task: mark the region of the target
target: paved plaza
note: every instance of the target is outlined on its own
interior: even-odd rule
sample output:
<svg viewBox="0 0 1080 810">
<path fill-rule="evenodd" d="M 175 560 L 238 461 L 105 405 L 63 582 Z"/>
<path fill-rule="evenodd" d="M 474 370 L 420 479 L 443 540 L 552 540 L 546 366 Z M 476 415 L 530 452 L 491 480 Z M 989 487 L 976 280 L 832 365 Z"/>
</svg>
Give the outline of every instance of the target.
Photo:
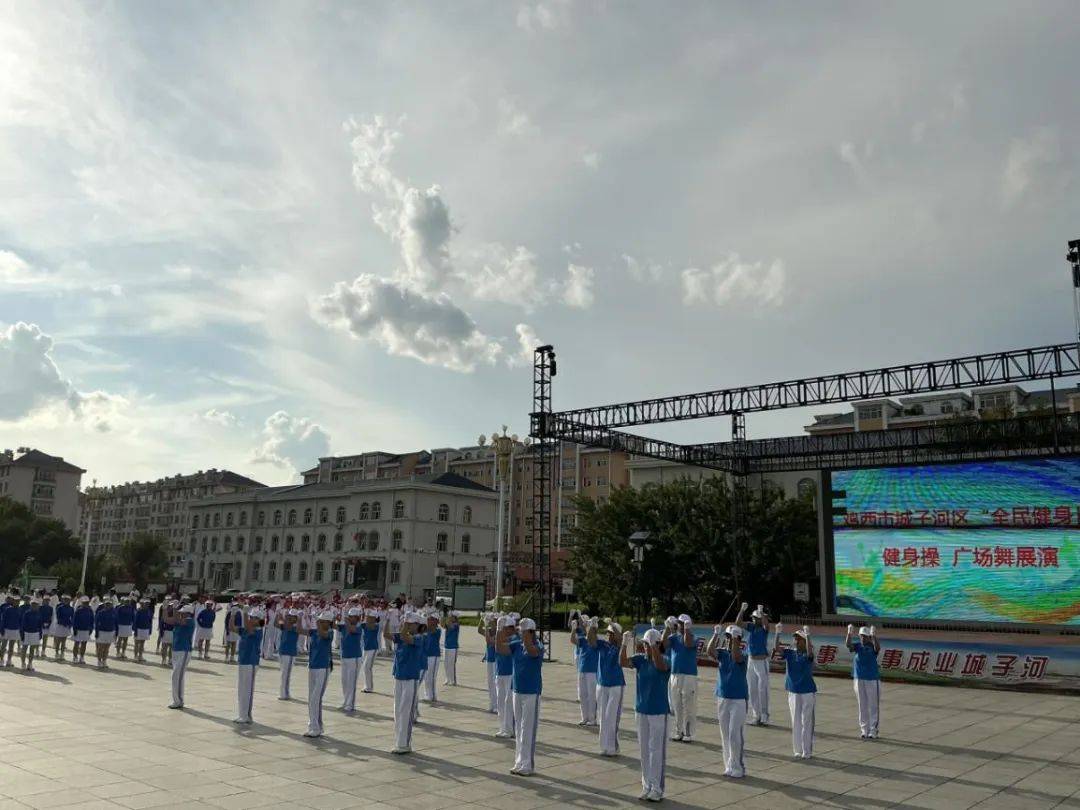
<svg viewBox="0 0 1080 810">
<path fill-rule="evenodd" d="M 260 808 L 500 808 L 507 810 L 569 806 L 587 808 L 641 806 L 632 685 L 627 689 L 620 758 L 598 756 L 595 729 L 581 729 L 566 635 L 555 637 L 556 662 L 545 666 L 536 776 L 511 776 L 512 742 L 494 738 L 495 718 L 487 713 L 479 637 L 466 629 L 459 665 L 460 688 L 442 688 L 438 707 L 423 707 L 411 757 L 392 756 L 392 684 L 387 660 L 377 663 L 375 695 L 358 695 L 358 711 L 350 717 L 339 712 L 340 683 L 336 669 L 326 695 L 325 738 L 305 740 L 306 704 L 277 701 L 278 668 L 270 661 L 258 671 L 253 727 L 235 727 L 236 671 L 219 661 L 193 661 L 188 672 L 185 711 L 169 711 L 169 671 L 156 665 L 115 662 L 108 672 L 45 661 L 34 675 L 0 669 L 0 808 Z M 858 737 L 851 681 L 820 677 L 815 758 L 807 762 L 792 759 L 783 677 L 772 676 L 773 727 L 746 729 L 747 779 L 724 780 L 712 692 L 716 670 L 705 670 L 699 691 L 700 737 L 693 744 L 669 743 L 666 806 L 676 808 L 755 807 L 1080 808 L 1080 698 L 886 683 L 882 701 L 882 739 L 864 743 Z M 295 667 L 293 695 L 306 695 L 306 668 Z"/>
</svg>

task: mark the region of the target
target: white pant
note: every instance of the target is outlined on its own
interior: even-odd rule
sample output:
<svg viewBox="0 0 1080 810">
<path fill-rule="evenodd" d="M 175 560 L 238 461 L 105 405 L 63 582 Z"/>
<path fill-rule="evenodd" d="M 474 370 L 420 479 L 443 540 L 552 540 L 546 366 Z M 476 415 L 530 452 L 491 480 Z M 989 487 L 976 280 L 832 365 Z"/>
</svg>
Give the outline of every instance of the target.
<svg viewBox="0 0 1080 810">
<path fill-rule="evenodd" d="M 507 676 L 497 676 L 496 686 L 497 690 L 497 706 L 500 725 L 500 734 L 507 736 L 514 736 L 514 722 L 512 698 L 512 676 Z"/>
<path fill-rule="evenodd" d="M 748 718 L 756 722 L 769 723 L 769 662 L 768 658 L 758 659 L 750 658 L 748 662 L 747 675 L 749 694 L 749 703 Z"/>
<path fill-rule="evenodd" d="M 418 690 L 418 680 L 410 680 L 394 679 L 394 709 L 395 749 L 411 750 L 411 741 L 417 706 Z"/>
<path fill-rule="evenodd" d="M 668 714 L 648 715 L 638 713 L 637 724 L 643 790 L 663 795 L 665 784 L 666 747 L 668 733 Z"/>
<path fill-rule="evenodd" d="M 458 650 L 454 648 L 444 649 L 445 669 L 445 676 L 444 685 L 457 685 L 456 674 L 456 662 Z"/>
<path fill-rule="evenodd" d="M 377 654 L 377 650 L 373 649 L 363 651 L 362 663 L 364 678 L 364 691 L 369 692 L 373 691 L 373 675 L 375 659 Z"/>
<path fill-rule="evenodd" d="M 430 702 L 435 702 L 437 698 L 436 691 L 436 680 L 439 661 L 439 657 L 433 656 L 428 656 L 427 661 L 427 668 L 423 674 L 423 679 L 425 690 L 425 699 Z"/>
<path fill-rule="evenodd" d="M 512 697 L 513 714 L 515 729 L 515 755 L 514 770 L 524 773 L 532 773 L 534 769 L 534 762 L 539 714 L 540 694 L 525 694 L 513 692 Z"/>
<path fill-rule="evenodd" d="M 191 655 L 191 651 L 173 651 L 172 656 L 172 701 L 173 705 L 184 706 L 184 680 L 188 663 Z"/>
<path fill-rule="evenodd" d="M 814 730 L 814 715 L 816 700 L 816 693 L 788 693 L 788 700 L 792 726 L 793 753 L 797 756 L 810 757 L 812 753 Z"/>
<path fill-rule="evenodd" d="M 281 679 L 279 696 L 283 699 L 290 699 L 290 687 L 291 673 L 294 661 L 294 656 L 288 655 L 279 655 L 279 662 Z"/>
<path fill-rule="evenodd" d="M 323 697 L 327 688 L 328 678 L 330 672 L 329 668 L 313 669 L 308 669 L 308 697 L 309 719 L 308 734 L 317 736 L 322 735 L 324 729 L 322 719 L 322 709 Z"/>
<path fill-rule="evenodd" d="M 717 703 L 717 713 L 725 766 L 725 775 L 742 777 L 746 774 L 743 755 L 744 745 L 744 725 L 747 713 L 747 700 L 741 699 L 718 698 Z"/>
<path fill-rule="evenodd" d="M 596 724 L 597 714 L 596 673 L 589 673 L 577 672 L 577 688 L 582 722 Z"/>
<path fill-rule="evenodd" d="M 255 678 L 257 666 L 246 664 L 238 666 L 238 719 L 246 723 L 252 722 L 252 712 Z"/>
<path fill-rule="evenodd" d="M 673 738 L 692 738 L 696 731 L 696 704 L 697 676 L 684 674 L 672 674 L 670 678 L 670 694 L 674 720 Z"/>
<path fill-rule="evenodd" d="M 877 737 L 878 733 L 881 680 L 870 680 L 854 679 L 854 689 L 857 700 L 859 724 L 862 736 Z"/>
<path fill-rule="evenodd" d="M 359 667 L 359 658 L 343 658 L 340 660 L 341 668 L 341 680 L 343 696 L 342 708 L 347 711 L 352 711 L 355 707 L 355 698 Z"/>
<path fill-rule="evenodd" d="M 489 697 L 489 711 L 493 712 L 497 711 L 498 705 L 497 677 L 496 672 L 496 666 L 494 662 L 486 662 L 486 671 L 487 685 Z"/>
<path fill-rule="evenodd" d="M 618 736 L 625 686 L 597 686 L 598 715 L 599 719 L 599 740 L 601 753 L 607 755 L 616 755 L 619 751 Z"/>
</svg>

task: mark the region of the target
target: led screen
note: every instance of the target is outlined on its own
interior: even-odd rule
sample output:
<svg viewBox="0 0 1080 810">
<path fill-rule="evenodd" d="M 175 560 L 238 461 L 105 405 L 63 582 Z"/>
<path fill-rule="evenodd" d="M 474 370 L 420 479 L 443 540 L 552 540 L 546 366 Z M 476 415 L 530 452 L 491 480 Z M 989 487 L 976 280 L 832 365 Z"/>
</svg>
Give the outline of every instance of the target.
<svg viewBox="0 0 1080 810">
<path fill-rule="evenodd" d="M 835 613 L 915 619 L 1046 624 L 1080 624 L 1080 458 L 982 462 L 837 471 L 831 475 Z"/>
</svg>

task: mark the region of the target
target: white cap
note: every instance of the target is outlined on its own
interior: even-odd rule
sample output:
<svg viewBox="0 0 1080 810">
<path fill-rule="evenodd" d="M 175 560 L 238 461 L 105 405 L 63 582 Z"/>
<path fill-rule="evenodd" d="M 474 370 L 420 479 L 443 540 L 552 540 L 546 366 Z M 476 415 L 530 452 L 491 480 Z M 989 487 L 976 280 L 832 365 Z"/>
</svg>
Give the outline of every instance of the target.
<svg viewBox="0 0 1080 810">
<path fill-rule="evenodd" d="M 457 618 L 461 616 L 461 612 L 457 610 L 450 610 L 450 615 L 455 618 Z"/>
<path fill-rule="evenodd" d="M 802 637 L 805 639 L 807 638 L 807 634 L 804 630 L 798 629 L 793 632 L 793 635 Z"/>
<path fill-rule="evenodd" d="M 185 605 L 181 608 L 179 612 L 185 614 L 194 614 L 194 606 L 190 605 Z"/>
<path fill-rule="evenodd" d="M 751 618 L 763 618 L 764 614 L 763 612 L 756 609 L 751 613 Z"/>
<path fill-rule="evenodd" d="M 31 604 L 41 604 L 41 601 L 39 597 L 35 596 L 30 599 Z"/>
<path fill-rule="evenodd" d="M 644 633 L 643 640 L 646 644 L 652 645 L 661 642 L 662 636 L 660 632 L 654 628 L 651 628 Z"/>
<path fill-rule="evenodd" d="M 424 619 L 420 614 L 416 612 L 407 612 L 404 616 L 403 620 L 405 623 L 424 624 Z"/>
<path fill-rule="evenodd" d="M 743 636 L 743 630 L 738 625 L 732 624 L 725 628 L 724 632 L 729 635 L 740 638 Z"/>
<path fill-rule="evenodd" d="M 864 635 L 871 635 L 870 626 L 863 626 L 859 628 L 858 634 L 861 636 Z"/>
<path fill-rule="evenodd" d="M 522 618 L 518 624 L 518 629 L 522 631 L 531 630 L 536 630 L 536 624 L 532 619 L 528 618 Z"/>
<path fill-rule="evenodd" d="M 357 617 L 361 616 L 363 612 L 360 608 L 353 607 L 348 609 L 347 615 L 351 617 Z"/>
<path fill-rule="evenodd" d="M 254 608 L 248 612 L 248 617 L 254 619 L 261 619 L 265 618 L 265 612 L 260 608 Z"/>
<path fill-rule="evenodd" d="M 335 617 L 334 612 L 326 610 L 318 614 L 317 619 L 319 621 L 333 621 Z"/>
<path fill-rule="evenodd" d="M 678 620 L 680 623 L 687 624 L 691 624 L 692 620 L 690 616 L 686 613 L 679 615 Z"/>
<path fill-rule="evenodd" d="M 669 625 L 673 624 L 677 622 L 677 620 L 675 616 L 668 616 L 666 620 L 665 619 L 665 624 Z"/>
<path fill-rule="evenodd" d="M 208 599 L 204 601 L 204 605 L 207 606 L 213 606 L 214 602 L 210 599 Z"/>
<path fill-rule="evenodd" d="M 618 634 L 622 634 L 622 628 L 620 624 L 616 622 L 612 621 L 608 624 L 608 632 L 614 632 Z"/>
<path fill-rule="evenodd" d="M 286 615 L 293 616 L 299 616 L 302 612 L 298 609 L 294 608 L 289 608 Z"/>
</svg>

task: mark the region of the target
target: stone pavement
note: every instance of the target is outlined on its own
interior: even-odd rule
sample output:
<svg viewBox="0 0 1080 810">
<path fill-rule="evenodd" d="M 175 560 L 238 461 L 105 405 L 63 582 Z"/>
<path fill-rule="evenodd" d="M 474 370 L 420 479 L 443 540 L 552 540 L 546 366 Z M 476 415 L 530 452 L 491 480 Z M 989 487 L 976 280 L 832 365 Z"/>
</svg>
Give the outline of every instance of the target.
<svg viewBox="0 0 1080 810">
<path fill-rule="evenodd" d="M 423 707 L 411 757 L 389 755 L 392 740 L 392 685 L 387 661 L 377 663 L 375 695 L 358 695 L 358 710 L 352 717 L 337 712 L 341 686 L 335 670 L 325 698 L 325 738 L 305 740 L 306 704 L 277 701 L 278 668 L 272 661 L 259 669 L 253 727 L 235 727 L 236 669 L 217 661 L 193 661 L 188 674 L 185 712 L 169 711 L 169 670 L 121 661 L 106 672 L 46 660 L 33 675 L 0 668 L 0 808 L 226 808 L 408 808 L 412 810 L 458 807 L 528 810 L 540 807 L 609 808 L 641 805 L 631 685 L 628 689 L 620 758 L 598 756 L 595 730 L 580 727 L 568 641 L 562 633 L 554 639 L 558 662 L 545 666 L 536 776 L 526 779 L 511 775 L 512 743 L 494 738 L 495 718 L 487 713 L 479 637 L 466 629 L 459 669 L 460 688 L 442 688 L 438 707 Z M 761 807 L 1080 808 L 1080 698 L 887 683 L 883 688 L 881 740 L 859 740 L 851 681 L 820 677 L 815 756 L 810 762 L 793 760 L 782 676 L 772 676 L 773 727 L 746 729 L 746 779 L 724 780 L 712 692 L 716 670 L 705 670 L 699 691 L 700 737 L 692 744 L 669 744 L 667 808 Z M 298 663 L 293 672 L 294 695 L 306 695 L 306 668 Z"/>
</svg>

